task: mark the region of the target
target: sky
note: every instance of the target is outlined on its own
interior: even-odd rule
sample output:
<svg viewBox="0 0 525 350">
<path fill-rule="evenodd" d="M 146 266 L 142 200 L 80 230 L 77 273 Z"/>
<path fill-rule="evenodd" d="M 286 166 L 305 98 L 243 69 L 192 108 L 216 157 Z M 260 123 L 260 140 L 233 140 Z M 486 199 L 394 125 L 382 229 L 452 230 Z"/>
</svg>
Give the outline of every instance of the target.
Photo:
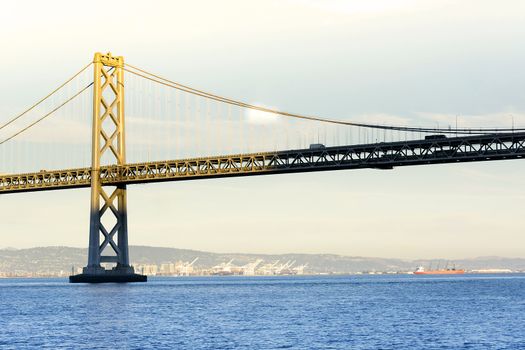
<svg viewBox="0 0 525 350">
<path fill-rule="evenodd" d="M 363 1 L 268 0 L 262 1 L 111 1 L 93 1 L 83 5 L 69 1 L 22 1 L 2 3 L 0 14 L 0 77 L 0 123 L 26 108 L 92 59 L 94 52 L 103 51 L 125 56 L 126 61 L 189 85 L 248 102 L 258 102 L 287 111 L 355 121 L 382 122 L 415 125 L 453 125 L 457 116 L 460 126 L 518 126 L 525 126 L 525 46 L 525 5 L 524 1 L 373 0 Z M 211 180 L 132 186 L 128 189 L 129 243 L 225 252 L 282 253 L 331 253 L 349 255 L 408 258 L 459 258 L 493 255 L 523 258 L 525 253 L 523 164 L 522 160 L 397 168 L 391 171 L 359 170 Z M 0 247 L 69 246 L 88 247 L 89 189 L 0 196 Z"/>
</svg>

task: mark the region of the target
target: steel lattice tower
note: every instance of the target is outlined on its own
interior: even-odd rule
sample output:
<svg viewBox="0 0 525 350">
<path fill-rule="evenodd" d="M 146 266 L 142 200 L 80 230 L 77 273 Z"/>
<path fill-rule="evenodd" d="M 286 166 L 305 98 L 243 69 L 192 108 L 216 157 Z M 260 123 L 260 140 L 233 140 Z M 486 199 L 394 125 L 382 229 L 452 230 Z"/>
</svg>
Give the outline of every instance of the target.
<svg viewBox="0 0 525 350">
<path fill-rule="evenodd" d="M 94 71 L 93 98 L 92 155 L 91 182 L 91 199 L 88 264 L 83 270 L 82 274 L 69 277 L 71 282 L 123 282 L 146 281 L 146 276 L 135 274 L 133 267 L 129 265 L 128 233 L 127 226 L 127 201 L 126 184 L 121 184 L 114 186 L 102 187 L 101 176 L 101 165 L 115 164 L 120 167 L 126 164 L 125 140 L 124 88 L 124 60 L 122 56 L 113 56 L 109 54 L 96 53 L 93 61 Z M 117 264 L 110 270 L 106 270 L 100 263 L 112 263 Z M 102 236 L 104 241 L 99 243 Z"/>
</svg>

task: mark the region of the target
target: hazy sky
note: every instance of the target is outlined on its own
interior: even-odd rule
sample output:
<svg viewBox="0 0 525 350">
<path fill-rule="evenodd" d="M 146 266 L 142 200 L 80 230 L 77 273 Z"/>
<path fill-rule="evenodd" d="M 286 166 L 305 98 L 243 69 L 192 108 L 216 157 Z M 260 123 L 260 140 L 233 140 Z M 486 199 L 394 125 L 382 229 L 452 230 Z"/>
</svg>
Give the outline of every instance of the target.
<svg viewBox="0 0 525 350">
<path fill-rule="evenodd" d="M 0 4 L 0 40 L 1 50 L 0 121 L 5 121 L 41 97 L 91 59 L 96 50 L 125 56 L 127 61 L 190 85 L 250 102 L 257 101 L 289 111 L 352 120 L 383 121 L 416 124 L 452 124 L 457 114 L 461 125 L 498 126 L 525 125 L 525 1 L 368 0 L 364 1 L 262 1 L 93 1 L 82 4 L 70 1 L 19 1 Z M 131 186 L 128 192 L 130 243 L 217 251 L 275 253 L 298 252 L 410 258 L 471 257 L 484 255 L 525 256 L 524 161 L 502 161 L 475 164 L 408 167 L 391 171 L 363 170 L 199 181 Z M 0 246 L 24 247 L 58 245 L 88 247 L 89 190 L 76 190 L 0 196 Z"/>
</svg>

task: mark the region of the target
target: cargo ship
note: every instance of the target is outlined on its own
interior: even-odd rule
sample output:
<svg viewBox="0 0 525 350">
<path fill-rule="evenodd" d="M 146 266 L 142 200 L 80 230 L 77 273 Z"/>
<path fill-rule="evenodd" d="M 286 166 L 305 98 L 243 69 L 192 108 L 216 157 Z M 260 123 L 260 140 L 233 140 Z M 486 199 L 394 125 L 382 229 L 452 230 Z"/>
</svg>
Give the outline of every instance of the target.
<svg viewBox="0 0 525 350">
<path fill-rule="evenodd" d="M 424 269 L 423 266 L 419 266 L 413 273 L 413 274 L 420 275 L 444 275 L 459 274 L 463 274 L 466 272 L 462 269 L 450 268 L 445 269 L 427 270 Z"/>
</svg>

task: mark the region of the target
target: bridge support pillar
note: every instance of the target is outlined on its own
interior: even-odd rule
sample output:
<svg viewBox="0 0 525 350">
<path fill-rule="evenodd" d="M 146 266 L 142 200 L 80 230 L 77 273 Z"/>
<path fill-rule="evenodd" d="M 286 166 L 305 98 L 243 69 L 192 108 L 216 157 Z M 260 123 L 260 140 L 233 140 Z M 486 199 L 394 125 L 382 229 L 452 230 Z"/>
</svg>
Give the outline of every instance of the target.
<svg viewBox="0 0 525 350">
<path fill-rule="evenodd" d="M 93 118 L 92 143 L 91 196 L 90 223 L 88 263 L 81 274 L 70 276 L 69 281 L 73 283 L 137 282 L 145 282 L 148 277 L 134 273 L 134 268 L 129 263 L 127 219 L 127 194 L 125 185 L 119 185 L 111 191 L 107 191 L 108 187 L 103 187 L 101 180 L 101 164 L 125 165 L 125 146 L 123 58 L 104 54 L 96 53 L 93 63 L 94 67 Z M 107 269 L 101 264 L 113 264 L 113 268 Z"/>
</svg>

